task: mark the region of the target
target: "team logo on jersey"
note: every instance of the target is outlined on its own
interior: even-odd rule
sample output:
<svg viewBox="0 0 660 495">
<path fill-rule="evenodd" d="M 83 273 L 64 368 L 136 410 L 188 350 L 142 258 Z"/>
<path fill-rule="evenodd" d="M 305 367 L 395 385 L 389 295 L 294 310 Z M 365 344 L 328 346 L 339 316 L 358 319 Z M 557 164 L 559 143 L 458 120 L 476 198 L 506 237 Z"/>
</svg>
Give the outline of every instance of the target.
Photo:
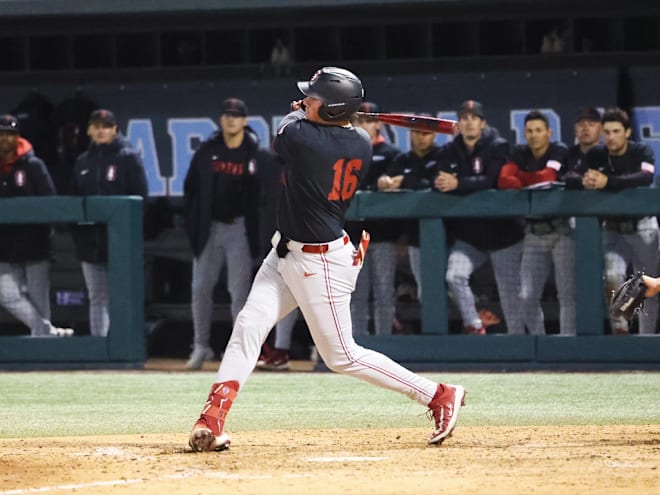
<svg viewBox="0 0 660 495">
<path fill-rule="evenodd" d="M 16 186 L 20 187 L 24 186 L 26 182 L 26 178 L 25 171 L 21 170 L 17 170 L 14 175 L 14 179 Z"/>
<path fill-rule="evenodd" d="M 424 167 L 428 169 L 436 165 L 436 160 L 432 160 L 426 163 L 425 163 Z"/>
<path fill-rule="evenodd" d="M 483 170 L 482 161 L 480 157 L 476 157 L 473 161 L 473 166 L 472 166 L 474 175 L 475 174 L 481 174 Z"/>
<path fill-rule="evenodd" d="M 106 180 L 110 182 L 114 182 L 117 178 L 117 169 L 116 165 L 109 165 L 106 171 Z"/>
<path fill-rule="evenodd" d="M 250 175 L 255 175 L 257 171 L 257 163 L 255 159 L 251 159 L 248 165 L 248 171 Z"/>
</svg>

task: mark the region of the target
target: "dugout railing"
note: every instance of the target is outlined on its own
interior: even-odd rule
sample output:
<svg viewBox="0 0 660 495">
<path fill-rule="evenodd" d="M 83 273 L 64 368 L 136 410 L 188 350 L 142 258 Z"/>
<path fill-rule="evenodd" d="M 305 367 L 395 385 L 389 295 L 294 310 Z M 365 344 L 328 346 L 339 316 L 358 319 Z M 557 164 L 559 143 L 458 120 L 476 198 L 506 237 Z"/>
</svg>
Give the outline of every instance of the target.
<svg viewBox="0 0 660 495">
<path fill-rule="evenodd" d="M 599 216 L 626 216 L 635 217 L 660 214 L 660 189 L 638 188 L 618 192 L 553 190 L 509 191 L 488 190 L 461 196 L 430 191 L 366 192 L 357 194 L 349 214 L 354 219 L 380 218 L 419 219 L 422 268 L 421 336 L 358 337 L 358 341 L 372 348 L 380 350 L 413 368 L 426 369 L 462 369 L 483 368 L 510 369 L 559 368 L 563 369 L 642 368 L 660 368 L 660 336 L 617 336 L 605 334 L 606 309 L 603 294 L 603 262 Z M 449 335 L 447 296 L 445 280 L 446 262 L 446 242 L 443 218 L 468 217 L 492 218 L 517 216 L 557 216 L 576 217 L 575 243 L 576 253 L 577 333 L 576 337 L 513 335 Z M 654 276 L 658 267 L 648 267 Z"/>
<path fill-rule="evenodd" d="M 107 224 L 109 254 L 108 282 L 110 294 L 110 330 L 107 338 L 85 335 L 68 338 L 34 338 L 27 336 L 0 336 L 0 367 L 5 369 L 68 368 L 141 368 L 145 362 L 144 301 L 142 198 L 129 196 L 99 197 L 84 197 L 0 198 L 0 223 L 47 223 L 51 224 L 87 222 Z"/>
<path fill-rule="evenodd" d="M 382 351 L 414 369 L 547 369 L 660 368 L 660 336 L 606 336 L 603 323 L 606 319 L 602 286 L 602 249 L 598 216 L 640 216 L 660 214 L 660 189 L 639 188 L 616 192 L 590 191 L 484 191 L 465 196 L 428 192 L 358 193 L 350 210 L 351 218 L 399 218 L 420 219 L 422 270 L 421 334 L 359 337 L 358 342 Z M 449 335 L 446 290 L 444 280 L 446 265 L 445 231 L 442 218 L 528 216 L 576 216 L 577 337 L 500 335 Z M 144 281 L 142 226 L 142 199 L 133 197 L 54 197 L 0 199 L 0 223 L 53 223 L 98 222 L 108 224 L 111 332 L 107 338 L 80 336 L 65 339 L 0 336 L 0 369 L 66 368 L 140 368 L 146 359 L 144 320 Z"/>
</svg>

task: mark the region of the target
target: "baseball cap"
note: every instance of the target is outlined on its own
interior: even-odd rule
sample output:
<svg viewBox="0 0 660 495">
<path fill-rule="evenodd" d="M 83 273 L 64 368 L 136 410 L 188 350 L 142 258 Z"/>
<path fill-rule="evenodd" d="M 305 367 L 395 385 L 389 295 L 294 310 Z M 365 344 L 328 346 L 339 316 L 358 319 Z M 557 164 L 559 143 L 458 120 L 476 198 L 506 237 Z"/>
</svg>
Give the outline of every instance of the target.
<svg viewBox="0 0 660 495">
<path fill-rule="evenodd" d="M 248 110 L 246 105 L 244 101 L 240 99 L 236 98 L 229 98 L 224 100 L 222 108 L 222 114 L 226 114 L 244 117 L 248 116 Z"/>
<path fill-rule="evenodd" d="M 471 113 L 483 119 L 484 115 L 482 104 L 474 100 L 467 100 L 462 103 L 458 109 L 457 114 L 460 119 L 460 116 L 466 113 Z"/>
<path fill-rule="evenodd" d="M 113 125 L 113 126 L 118 124 L 114 115 L 110 110 L 104 109 L 98 109 L 93 111 L 90 115 L 89 119 L 89 123 L 98 122 L 104 124 Z"/>
<path fill-rule="evenodd" d="M 0 131 L 5 132 L 12 132 L 19 133 L 19 126 L 17 118 L 12 115 L 6 114 L 0 116 Z"/>
<path fill-rule="evenodd" d="M 582 120 L 587 120 L 601 122 L 601 114 L 596 108 L 587 106 L 583 106 L 579 108 L 574 121 L 576 123 Z"/>
<path fill-rule="evenodd" d="M 378 113 L 379 111 L 378 107 L 375 103 L 366 101 L 361 103 L 358 107 L 357 111 L 361 112 L 370 113 Z"/>
</svg>

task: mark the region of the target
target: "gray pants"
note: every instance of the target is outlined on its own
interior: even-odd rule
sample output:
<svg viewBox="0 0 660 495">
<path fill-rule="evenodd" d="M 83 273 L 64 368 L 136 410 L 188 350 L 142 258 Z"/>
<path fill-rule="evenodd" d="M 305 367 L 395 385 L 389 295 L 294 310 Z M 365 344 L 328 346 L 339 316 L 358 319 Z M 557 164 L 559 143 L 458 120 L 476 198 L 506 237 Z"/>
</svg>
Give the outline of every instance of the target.
<svg viewBox="0 0 660 495">
<path fill-rule="evenodd" d="M 513 334 L 524 334 L 524 326 L 522 306 L 519 296 L 520 292 L 520 268 L 523 242 L 519 242 L 506 248 L 489 252 L 479 250 L 473 246 L 462 241 L 456 241 L 450 249 L 446 278 L 447 284 L 453 295 L 465 327 L 471 326 L 479 329 L 483 324 L 478 314 L 473 293 L 469 285 L 470 277 L 474 271 L 480 268 L 490 258 L 493 268 L 503 315 L 506 322 L 508 333 Z"/>
<path fill-rule="evenodd" d="M 525 320 L 530 334 L 541 335 L 545 333 L 544 316 L 540 301 L 544 287 L 553 264 L 559 307 L 560 335 L 576 335 L 575 288 L 575 256 L 574 241 L 571 236 L 555 232 L 547 234 L 537 235 L 529 232 L 525 234 L 521 267 L 521 296 L 526 312 Z"/>
<path fill-rule="evenodd" d="M 107 265 L 98 263 L 82 262 L 82 269 L 89 297 L 89 315 L 90 335 L 95 336 L 107 337 L 110 323 L 109 316 L 109 295 L 107 279 Z"/>
<path fill-rule="evenodd" d="M 31 336 L 44 336 L 49 335 L 51 326 L 50 319 L 50 307 L 48 295 L 49 291 L 49 261 L 29 263 L 12 263 L 0 262 L 0 303 L 10 314 L 23 323 L 30 329 Z"/>
<path fill-rule="evenodd" d="M 396 244 L 392 242 L 376 242 L 370 244 L 351 299 L 351 312 L 354 335 L 368 335 L 368 324 L 370 317 L 369 295 L 373 292 L 373 307 L 375 335 L 388 335 L 392 333 L 392 326 L 395 313 L 395 283 L 396 261 Z"/>
<path fill-rule="evenodd" d="M 252 278 L 252 260 L 243 217 L 237 219 L 231 224 L 212 222 L 209 239 L 201 254 L 193 260 L 192 281 L 192 311 L 194 330 L 194 346 L 199 347 L 210 347 L 210 333 L 213 305 L 213 297 L 214 289 L 218 281 L 222 267 L 226 266 L 227 278 L 227 287 L 231 300 L 231 313 L 233 322 L 245 303 L 249 292 Z"/>
<path fill-rule="evenodd" d="M 626 278 L 628 266 L 632 264 L 633 270 L 644 270 L 653 276 L 658 268 L 658 225 L 655 217 L 648 217 L 639 221 L 637 232 L 626 234 L 608 231 L 603 232 L 605 267 L 606 289 L 608 295 L 620 285 Z M 658 298 L 654 297 L 645 300 L 643 310 L 638 313 L 640 334 L 655 334 L 658 312 Z M 610 320 L 613 330 L 628 331 L 628 323 L 624 318 Z"/>
<path fill-rule="evenodd" d="M 411 270 L 414 278 L 417 285 L 417 295 L 418 301 L 422 302 L 422 290 L 421 267 L 421 251 L 419 246 L 408 246 L 408 253 Z"/>
<path fill-rule="evenodd" d="M 278 322 L 275 328 L 276 329 L 274 345 L 275 349 L 290 350 L 291 346 L 293 330 L 298 319 L 301 315 L 300 310 L 296 308 Z"/>
<path fill-rule="evenodd" d="M 50 261 L 41 261 L 27 262 L 23 264 L 24 276 L 25 282 L 24 291 L 28 294 L 30 299 L 37 309 L 47 321 L 51 319 L 50 292 L 50 280 L 49 276 L 50 268 Z"/>
</svg>

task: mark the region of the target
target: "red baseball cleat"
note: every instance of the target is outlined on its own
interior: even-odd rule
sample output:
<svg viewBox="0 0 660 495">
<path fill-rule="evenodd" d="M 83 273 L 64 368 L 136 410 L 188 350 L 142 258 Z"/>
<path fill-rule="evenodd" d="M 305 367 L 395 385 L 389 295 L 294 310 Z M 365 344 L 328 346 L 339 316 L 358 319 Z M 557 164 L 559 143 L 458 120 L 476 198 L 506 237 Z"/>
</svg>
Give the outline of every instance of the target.
<svg viewBox="0 0 660 495">
<path fill-rule="evenodd" d="M 195 451 L 201 452 L 212 451 L 220 451 L 228 448 L 230 441 L 229 436 L 223 431 L 226 416 L 237 394 L 239 386 L 238 382 L 234 381 L 229 381 L 224 383 L 217 383 L 213 384 L 206 403 L 199 418 L 194 425 L 189 436 L 189 446 Z"/>
<path fill-rule="evenodd" d="M 464 328 L 462 333 L 465 334 L 482 335 L 486 335 L 486 329 L 484 325 L 482 323 L 481 327 L 478 328 L 470 326 Z"/>
<path fill-rule="evenodd" d="M 289 360 L 290 360 L 288 350 L 278 349 L 271 349 L 271 351 L 264 362 L 257 362 L 256 368 L 261 370 L 274 371 L 287 371 L 290 369 Z"/>
<path fill-rule="evenodd" d="M 273 350 L 269 345 L 268 343 L 264 343 L 261 349 L 261 352 L 258 358 L 256 365 L 257 368 L 260 369 L 265 365 L 269 357 Z"/>
<path fill-rule="evenodd" d="M 435 429 L 428 441 L 429 444 L 440 444 L 446 438 L 450 436 L 456 424 L 461 407 L 464 405 L 466 392 L 464 388 L 460 385 L 438 384 L 437 390 L 432 400 L 428 405 L 430 415 L 432 415 L 435 422 Z"/>
<path fill-rule="evenodd" d="M 208 421 L 203 414 L 194 425 L 189 437 L 189 446 L 194 450 L 198 452 L 221 451 L 229 447 L 230 443 L 230 439 L 227 433 L 214 431 L 212 421 Z"/>
</svg>

